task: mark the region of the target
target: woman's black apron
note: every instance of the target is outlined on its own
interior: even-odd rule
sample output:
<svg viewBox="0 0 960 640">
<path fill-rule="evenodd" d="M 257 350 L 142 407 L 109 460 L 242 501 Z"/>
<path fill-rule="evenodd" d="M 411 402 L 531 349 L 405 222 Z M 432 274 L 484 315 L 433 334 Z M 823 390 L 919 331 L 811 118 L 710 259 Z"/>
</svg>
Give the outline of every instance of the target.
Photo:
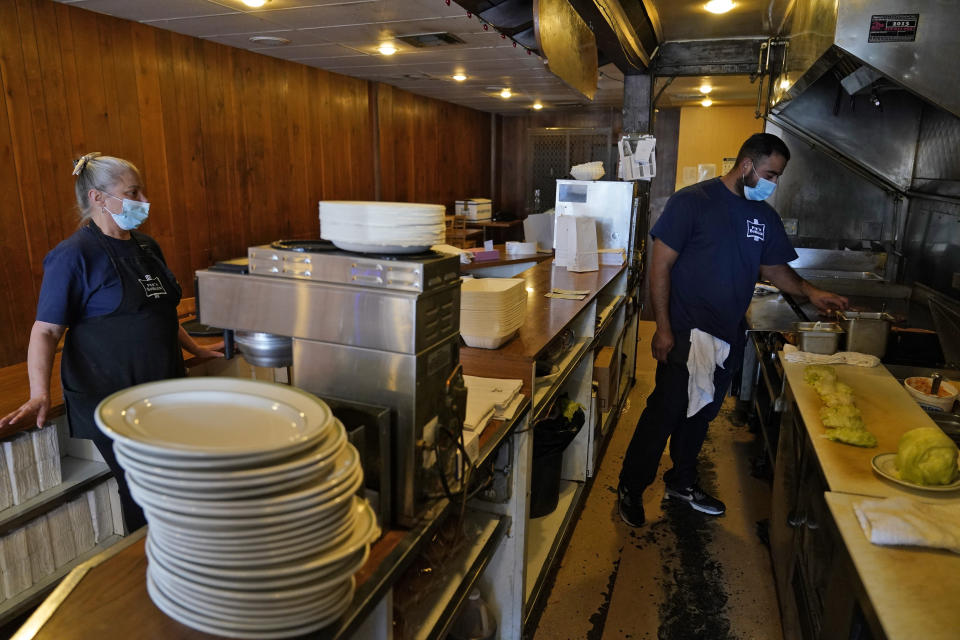
<svg viewBox="0 0 960 640">
<path fill-rule="evenodd" d="M 146 238 L 137 232 L 130 232 L 137 249 L 133 255 L 120 257 L 96 225 L 91 223 L 84 231 L 95 235 L 119 276 L 122 286 L 122 298 L 118 307 L 109 314 L 83 319 L 70 327 L 65 337 L 61 363 L 61 376 L 69 425 L 73 437 L 93 439 L 121 484 L 121 498 L 127 513 L 128 530 L 132 530 L 129 501 L 123 476 L 113 456 L 109 441 L 99 431 L 94 421 L 94 411 L 98 403 L 112 393 L 137 384 L 185 376 L 185 371 L 178 336 L 179 328 L 177 308 L 183 292 L 173 275 L 159 257 L 154 255 Z M 138 513 L 133 524 L 142 524 Z"/>
</svg>

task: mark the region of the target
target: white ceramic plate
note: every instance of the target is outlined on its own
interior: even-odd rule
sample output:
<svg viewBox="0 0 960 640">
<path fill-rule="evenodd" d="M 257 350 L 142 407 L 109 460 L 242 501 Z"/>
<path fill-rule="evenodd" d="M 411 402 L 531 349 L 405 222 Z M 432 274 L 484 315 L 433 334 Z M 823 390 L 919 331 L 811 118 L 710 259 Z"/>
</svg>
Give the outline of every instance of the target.
<svg viewBox="0 0 960 640">
<path fill-rule="evenodd" d="M 356 464 L 350 476 L 342 482 L 325 492 L 294 502 L 278 502 L 265 507 L 254 507 L 232 506 L 230 501 L 225 501 L 216 509 L 188 507 L 184 503 L 194 503 L 198 501 L 186 501 L 156 494 L 136 484 L 132 477 L 127 478 L 132 497 L 146 512 L 149 520 L 153 517 L 188 528 L 203 530 L 231 528 L 261 528 L 329 512 L 349 499 L 360 487 L 363 481 L 362 468 Z"/>
<path fill-rule="evenodd" d="M 382 254 L 409 254 L 422 253 L 428 250 L 431 245 L 413 245 L 409 246 L 372 244 L 332 240 L 333 244 L 344 251 L 363 253 Z"/>
<path fill-rule="evenodd" d="M 139 451 L 161 455 L 171 452 L 180 456 L 198 458 L 229 456 L 284 454 L 317 443 L 332 424 L 332 415 L 327 406 L 316 397 L 291 386 L 235 378 L 193 377 L 155 382 L 134 386 L 110 395 L 97 406 L 95 417 L 98 427 L 111 438 Z"/>
<path fill-rule="evenodd" d="M 343 449 L 347 441 L 347 434 L 339 420 L 334 419 L 333 424 L 315 446 L 276 461 L 261 462 L 255 466 L 235 469 L 216 467 L 185 468 L 179 458 L 161 458 L 151 455 L 144 456 L 141 452 L 116 442 L 114 449 L 123 466 L 175 486 L 187 487 L 250 486 L 259 483 L 271 483 L 281 479 L 292 477 L 293 473 L 307 469 L 329 460 Z"/>
<path fill-rule="evenodd" d="M 231 568 L 193 564 L 179 557 L 176 549 L 160 549 L 154 543 L 154 548 L 165 554 L 167 560 L 183 569 L 195 574 L 200 574 L 214 578 L 231 579 L 237 581 L 261 581 L 265 584 L 270 580 L 294 576 L 308 572 L 316 572 L 324 568 L 342 562 L 376 539 L 378 532 L 375 515 L 366 501 L 360 501 L 360 506 L 350 536 L 341 544 L 323 551 L 304 561 L 288 562 L 260 568 Z"/>
<path fill-rule="evenodd" d="M 234 489 L 216 489 L 213 493 L 222 499 L 228 500 L 252 498 L 273 495 L 283 492 L 300 490 L 310 483 L 321 481 L 326 472 L 322 470 L 305 476 L 273 484 Z M 164 495 L 177 498 L 192 499 L 206 495 L 210 495 L 211 491 L 206 489 L 193 490 L 180 488 L 160 483 L 149 477 L 145 478 L 139 473 L 127 468 L 126 472 L 128 477 L 132 478 L 137 484 L 151 488 Z"/>
<path fill-rule="evenodd" d="M 355 519 L 354 512 L 349 512 L 347 517 L 336 526 L 325 529 L 313 535 L 287 540 L 282 547 L 269 549 L 260 544 L 240 548 L 228 549 L 192 544 L 193 540 L 182 540 L 174 536 L 169 536 L 162 530 L 156 529 L 150 531 L 159 546 L 166 549 L 174 549 L 177 556 L 192 561 L 226 567 L 244 567 L 283 563 L 324 552 L 328 549 L 343 543 L 352 535 Z"/>
<path fill-rule="evenodd" d="M 234 638 L 260 640 L 270 640 L 300 636 L 318 630 L 335 622 L 348 607 L 353 598 L 353 590 L 348 590 L 341 601 L 337 602 L 328 616 L 298 627 L 274 628 L 255 627 L 227 622 L 220 624 L 216 621 L 190 611 L 169 598 L 159 590 L 152 580 L 148 579 L 147 586 L 151 599 L 165 614 L 187 626 L 205 632 Z"/>
<path fill-rule="evenodd" d="M 328 589 L 350 577 L 362 567 L 369 553 L 369 546 L 364 546 L 352 556 L 331 565 L 310 571 L 279 578 L 246 581 L 231 577 L 201 573 L 195 569 L 202 568 L 191 563 L 176 560 L 165 551 L 148 540 L 147 549 L 150 562 L 156 561 L 166 569 L 193 582 L 223 589 L 244 589 L 252 591 L 270 591 L 308 585 L 320 585 Z"/>
<path fill-rule="evenodd" d="M 896 465 L 896 453 L 885 453 L 874 456 L 871 462 L 874 471 L 879 475 L 895 483 L 915 489 L 926 491 L 938 492 L 953 491 L 960 489 L 960 478 L 952 483 L 945 485 L 921 485 L 906 481 L 900 478 Z"/>
<path fill-rule="evenodd" d="M 231 604 L 285 604 L 302 602 L 307 598 L 322 598 L 349 576 L 336 580 L 326 578 L 282 588 L 268 588 L 256 583 L 235 582 L 222 587 L 208 584 L 196 580 L 196 576 L 178 572 L 156 558 L 151 556 L 148 548 L 148 570 L 163 575 L 167 581 L 175 581 L 192 591 L 196 591 Z M 361 553 L 364 563 L 369 556 L 369 548 Z"/>
</svg>

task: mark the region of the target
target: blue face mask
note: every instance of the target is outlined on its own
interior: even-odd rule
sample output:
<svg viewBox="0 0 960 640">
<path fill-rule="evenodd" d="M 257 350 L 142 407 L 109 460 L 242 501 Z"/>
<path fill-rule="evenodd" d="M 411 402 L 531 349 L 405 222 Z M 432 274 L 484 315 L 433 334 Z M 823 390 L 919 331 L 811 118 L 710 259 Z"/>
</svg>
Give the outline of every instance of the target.
<svg viewBox="0 0 960 640">
<path fill-rule="evenodd" d="M 147 219 L 149 210 L 149 203 L 117 197 L 110 193 L 106 194 L 111 197 L 122 201 L 122 206 L 121 213 L 117 214 L 105 209 L 110 214 L 117 225 L 122 229 L 127 231 L 135 229 L 138 227 Z"/>
<path fill-rule="evenodd" d="M 754 201 L 763 201 L 770 197 L 775 191 L 777 184 L 761 177 L 756 172 L 755 168 L 753 170 L 758 179 L 757 184 L 753 187 L 744 184 L 744 192 L 746 199 Z"/>
</svg>

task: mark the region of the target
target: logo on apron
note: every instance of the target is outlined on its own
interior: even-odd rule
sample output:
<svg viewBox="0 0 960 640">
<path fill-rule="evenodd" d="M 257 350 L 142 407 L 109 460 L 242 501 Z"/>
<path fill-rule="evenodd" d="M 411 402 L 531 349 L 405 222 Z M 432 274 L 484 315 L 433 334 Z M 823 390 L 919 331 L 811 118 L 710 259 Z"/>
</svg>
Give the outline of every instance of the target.
<svg viewBox="0 0 960 640">
<path fill-rule="evenodd" d="M 163 295 L 167 295 L 162 283 L 160 280 L 148 274 L 146 274 L 143 279 L 138 279 L 143 288 L 147 297 L 158 298 Z"/>
<path fill-rule="evenodd" d="M 747 228 L 746 238 L 755 240 L 757 242 L 763 241 L 765 233 L 765 224 L 759 222 L 759 221 L 756 217 L 754 220 L 746 222 Z"/>
</svg>

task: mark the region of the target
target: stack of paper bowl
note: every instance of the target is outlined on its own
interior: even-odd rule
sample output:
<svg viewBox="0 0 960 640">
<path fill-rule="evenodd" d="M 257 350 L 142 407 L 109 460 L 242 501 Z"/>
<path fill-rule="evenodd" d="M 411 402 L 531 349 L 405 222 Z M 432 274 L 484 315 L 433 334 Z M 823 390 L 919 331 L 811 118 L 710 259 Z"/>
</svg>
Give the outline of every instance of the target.
<svg viewBox="0 0 960 640">
<path fill-rule="evenodd" d="M 461 297 L 460 332 L 465 342 L 470 347 L 494 349 L 508 341 L 523 323 L 525 317 L 527 296 L 524 279 L 507 279 L 497 278 L 471 279 L 462 280 Z"/>
<path fill-rule="evenodd" d="M 146 546 L 148 560 L 147 587 L 152 601 L 171 618 L 198 630 L 238 638 L 283 638 L 305 634 L 335 622 L 352 602 L 356 574 L 368 557 L 370 543 L 380 536 L 376 518 L 368 503 L 356 495 L 364 480 L 357 450 L 347 442 L 345 430 L 323 402 L 297 388 L 243 379 L 202 377 L 142 384 L 111 395 L 98 406 L 95 415 L 99 428 L 114 440 L 115 455 L 125 471 L 132 496 L 143 508 L 149 524 Z"/>
<path fill-rule="evenodd" d="M 348 251 L 375 253 L 417 253 L 427 251 L 431 245 L 443 243 L 445 238 L 445 207 L 441 205 L 389 202 L 339 201 L 320 201 L 319 209 L 321 237 L 332 242 L 339 248 Z"/>
</svg>

